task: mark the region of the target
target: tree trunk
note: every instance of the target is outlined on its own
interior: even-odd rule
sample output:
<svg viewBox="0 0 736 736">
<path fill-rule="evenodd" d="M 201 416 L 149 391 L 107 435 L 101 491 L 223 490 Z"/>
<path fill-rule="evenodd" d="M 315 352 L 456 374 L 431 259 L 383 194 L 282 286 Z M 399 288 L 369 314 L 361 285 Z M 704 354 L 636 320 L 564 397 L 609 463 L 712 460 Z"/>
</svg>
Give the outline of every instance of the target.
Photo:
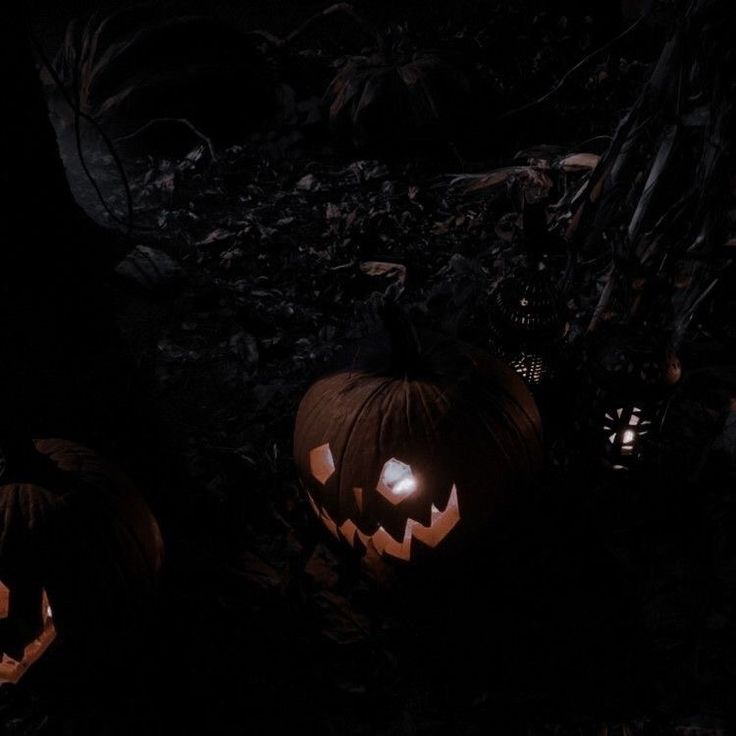
<svg viewBox="0 0 736 736">
<path fill-rule="evenodd" d="M 0 30 L 0 67 L 5 70 L 4 97 L 6 103 L 0 122 L 0 145 L 2 149 L 2 199 L 0 205 L 0 334 L 3 356 L 0 366 L 0 402 L 5 420 L 17 433 L 22 425 L 46 426 L 62 404 L 66 404 L 65 412 L 73 416 L 73 400 L 65 401 L 66 396 L 78 396 L 90 370 L 89 354 L 100 347 L 106 319 L 110 328 L 113 320 L 106 305 L 100 267 L 110 252 L 102 229 L 93 223 L 82 211 L 71 193 L 48 112 L 19 2 L 5 10 Z"/>
<path fill-rule="evenodd" d="M 0 60 L 6 72 L 4 95 L 7 101 L 6 112 L 0 124 L 0 145 L 2 149 L 4 201 L 2 205 L 4 228 L 13 235 L 3 249 L 3 257 L 32 261 L 41 256 L 57 261 L 74 256 L 73 244 L 64 235 L 86 228 L 89 224 L 72 195 L 59 154 L 55 133 L 51 124 L 25 25 L 18 8 L 10 8 L 0 28 Z"/>
</svg>

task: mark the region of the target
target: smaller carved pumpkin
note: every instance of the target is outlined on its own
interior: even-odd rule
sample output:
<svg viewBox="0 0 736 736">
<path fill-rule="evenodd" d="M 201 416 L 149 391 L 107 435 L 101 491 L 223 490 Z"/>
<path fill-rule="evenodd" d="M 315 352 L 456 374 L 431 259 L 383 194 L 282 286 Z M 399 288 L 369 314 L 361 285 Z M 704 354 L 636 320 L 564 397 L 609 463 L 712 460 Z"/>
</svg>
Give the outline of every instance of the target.
<svg viewBox="0 0 736 736">
<path fill-rule="evenodd" d="M 161 561 L 162 545 L 158 525 L 139 493 L 119 470 L 92 451 L 71 441 L 52 439 L 21 442 L 4 439 L 7 461 L 0 483 L 0 585 L 0 679 L 15 681 L 44 652 L 56 633 L 82 644 L 93 642 L 96 649 L 106 648 L 104 634 L 132 628 L 148 607 Z"/>
<path fill-rule="evenodd" d="M 535 403 L 521 380 L 505 365 L 478 350 L 445 337 L 423 333 L 420 346 L 412 329 L 397 329 L 388 321 L 394 344 L 386 359 L 353 366 L 318 380 L 305 395 L 298 410 L 294 438 L 294 456 L 311 508 L 333 535 L 361 552 L 371 550 L 390 558 L 409 561 L 421 556 L 477 543 L 500 508 L 531 482 L 541 464 L 540 418 Z"/>
<path fill-rule="evenodd" d="M 406 153 L 408 147 L 423 143 L 444 143 L 456 141 L 468 116 L 470 105 L 470 83 L 462 71 L 437 53 L 412 49 L 401 29 L 393 29 L 388 34 L 378 34 L 378 49 L 370 55 L 353 57 L 341 68 L 326 91 L 324 98 L 333 130 L 347 134 L 357 147 L 393 149 L 399 153 Z"/>
</svg>

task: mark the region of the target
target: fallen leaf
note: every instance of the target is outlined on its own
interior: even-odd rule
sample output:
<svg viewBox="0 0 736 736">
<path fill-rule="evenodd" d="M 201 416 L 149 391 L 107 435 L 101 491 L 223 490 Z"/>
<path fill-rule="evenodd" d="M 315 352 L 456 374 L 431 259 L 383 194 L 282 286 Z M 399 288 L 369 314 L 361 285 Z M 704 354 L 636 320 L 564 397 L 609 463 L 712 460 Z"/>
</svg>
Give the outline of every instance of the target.
<svg viewBox="0 0 736 736">
<path fill-rule="evenodd" d="M 407 273 L 407 269 L 403 264 L 378 261 L 367 261 L 360 264 L 360 270 L 368 276 L 375 277 L 381 276 L 389 278 L 394 278 L 401 284 L 405 283 Z"/>
</svg>

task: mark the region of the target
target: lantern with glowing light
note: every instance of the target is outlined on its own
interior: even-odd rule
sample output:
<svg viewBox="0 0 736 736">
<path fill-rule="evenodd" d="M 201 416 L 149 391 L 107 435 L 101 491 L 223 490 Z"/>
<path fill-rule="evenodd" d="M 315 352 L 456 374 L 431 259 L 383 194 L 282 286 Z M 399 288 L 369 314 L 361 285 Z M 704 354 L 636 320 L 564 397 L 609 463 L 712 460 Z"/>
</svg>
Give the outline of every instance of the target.
<svg viewBox="0 0 736 736">
<path fill-rule="evenodd" d="M 632 405 L 613 407 L 605 411 L 602 428 L 606 443 L 606 458 L 614 470 L 624 470 L 640 459 L 653 423 L 652 415 L 648 408 Z"/>
<path fill-rule="evenodd" d="M 525 268 L 506 277 L 497 285 L 492 296 L 492 310 L 490 322 L 495 346 L 504 356 L 507 362 L 523 379 L 531 387 L 539 386 L 551 377 L 553 345 L 564 335 L 566 326 L 553 283 L 546 271 L 535 271 Z"/>
<path fill-rule="evenodd" d="M 150 603 L 156 573 L 160 565 L 162 544 L 156 521 L 133 485 L 115 468 L 92 451 L 73 442 L 52 439 L 10 443 L 10 452 L 6 443 L 7 462 L 0 485 L 0 682 L 14 682 L 42 655 L 57 634 L 82 644 L 95 642 L 94 648 L 100 648 L 101 636 L 133 627 Z"/>
<path fill-rule="evenodd" d="M 590 421 L 603 449 L 602 457 L 606 465 L 615 470 L 631 470 L 644 459 L 653 445 L 658 418 L 667 395 L 680 379 L 682 371 L 677 355 L 664 336 L 643 332 L 639 333 L 619 325 L 606 325 L 590 337 L 585 356 L 591 404 L 594 408 Z"/>
<path fill-rule="evenodd" d="M 413 329 L 394 330 L 389 323 L 392 349 L 315 382 L 304 397 L 298 410 L 294 438 L 294 456 L 310 507 L 333 536 L 361 552 L 370 550 L 389 558 L 408 561 L 475 542 L 499 509 L 532 481 L 541 463 L 540 419 L 534 401 L 521 380 L 507 366 L 485 354 L 451 339 L 425 333 L 419 340 Z"/>
</svg>

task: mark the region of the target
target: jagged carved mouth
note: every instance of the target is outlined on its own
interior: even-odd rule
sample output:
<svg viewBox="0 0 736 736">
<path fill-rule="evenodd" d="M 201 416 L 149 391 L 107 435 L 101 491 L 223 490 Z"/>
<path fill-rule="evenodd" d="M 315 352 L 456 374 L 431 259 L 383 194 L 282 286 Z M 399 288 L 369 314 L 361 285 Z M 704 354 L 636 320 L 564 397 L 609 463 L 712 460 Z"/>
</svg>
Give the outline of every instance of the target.
<svg viewBox="0 0 736 736">
<path fill-rule="evenodd" d="M 42 612 L 41 618 L 43 626 L 42 630 L 38 637 L 26 645 L 21 657 L 17 660 L 0 652 L 0 684 L 7 683 L 16 683 L 32 664 L 40 658 L 55 638 L 56 632 L 53 621 L 53 615 L 45 591 L 43 591 L 39 602 Z M 8 618 L 10 611 L 10 589 L 0 580 L 0 620 Z"/>
<path fill-rule="evenodd" d="M 380 554 L 384 554 L 406 561 L 411 560 L 413 540 L 417 540 L 428 547 L 435 548 L 444 540 L 460 520 L 457 487 L 453 485 L 446 507 L 442 511 L 432 503 L 429 525 L 408 517 L 405 522 L 402 535 L 398 539 L 380 525 L 371 533 L 364 533 L 350 517 L 339 525 L 324 508 L 319 506 L 309 490 L 307 496 L 314 512 L 336 538 L 345 540 L 351 547 L 355 547 L 358 540 L 366 549 L 373 548 Z M 404 500 L 421 492 L 421 479 L 414 474 L 410 465 L 392 456 L 385 462 L 381 470 L 375 490 L 393 506 L 399 506 Z M 326 485 L 336 471 L 336 466 L 329 442 L 311 449 L 309 459 L 311 475 L 322 486 Z M 353 488 L 357 508 L 362 512 L 364 504 L 364 488 Z"/>
<path fill-rule="evenodd" d="M 433 504 L 431 508 L 431 517 L 429 525 L 425 525 L 415 519 L 407 518 L 402 539 L 397 539 L 381 526 L 370 534 L 364 534 L 350 518 L 338 525 L 324 508 L 319 507 L 310 493 L 306 494 L 315 513 L 337 539 L 343 539 L 354 548 L 357 539 L 367 548 L 372 547 L 379 553 L 385 554 L 408 562 L 411 558 L 413 540 L 417 540 L 431 548 L 437 547 L 448 535 L 460 520 L 460 514 L 456 486 L 453 485 L 448 502 L 444 510 L 440 510 Z"/>
</svg>

